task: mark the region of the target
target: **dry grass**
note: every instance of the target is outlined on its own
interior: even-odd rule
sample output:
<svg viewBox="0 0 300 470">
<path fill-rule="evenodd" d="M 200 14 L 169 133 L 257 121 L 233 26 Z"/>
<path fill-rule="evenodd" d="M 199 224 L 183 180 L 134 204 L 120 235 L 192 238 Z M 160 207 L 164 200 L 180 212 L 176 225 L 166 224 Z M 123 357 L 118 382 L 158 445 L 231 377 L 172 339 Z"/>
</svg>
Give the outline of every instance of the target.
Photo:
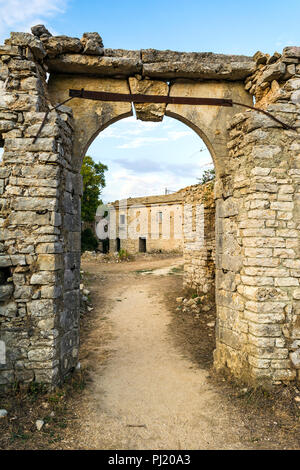
<svg viewBox="0 0 300 470">
<path fill-rule="evenodd" d="M 0 396 L 0 408 L 5 408 L 8 412 L 7 417 L 0 419 L 0 449 L 4 450 L 33 450 L 56 449 L 60 448 L 60 443 L 63 439 L 63 432 L 66 427 L 71 425 L 76 417 L 68 405 L 69 401 L 78 397 L 81 393 L 85 386 L 85 373 L 81 371 L 75 373 L 62 387 L 50 392 L 42 384 L 32 383 L 25 391 L 16 387 L 4 395 Z M 36 420 L 44 420 L 44 425 L 39 432 L 36 427 Z"/>
</svg>

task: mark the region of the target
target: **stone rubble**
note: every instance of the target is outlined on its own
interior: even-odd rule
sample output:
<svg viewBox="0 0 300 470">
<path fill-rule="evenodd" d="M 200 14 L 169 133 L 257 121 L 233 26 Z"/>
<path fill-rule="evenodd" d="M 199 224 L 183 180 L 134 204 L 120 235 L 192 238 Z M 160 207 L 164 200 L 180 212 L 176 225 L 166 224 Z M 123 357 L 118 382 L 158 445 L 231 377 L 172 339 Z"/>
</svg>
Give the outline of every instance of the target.
<svg viewBox="0 0 300 470">
<path fill-rule="evenodd" d="M 44 425 L 44 421 L 39 419 L 40 420 L 36 420 L 36 427 L 38 431 L 40 431 Z"/>
</svg>

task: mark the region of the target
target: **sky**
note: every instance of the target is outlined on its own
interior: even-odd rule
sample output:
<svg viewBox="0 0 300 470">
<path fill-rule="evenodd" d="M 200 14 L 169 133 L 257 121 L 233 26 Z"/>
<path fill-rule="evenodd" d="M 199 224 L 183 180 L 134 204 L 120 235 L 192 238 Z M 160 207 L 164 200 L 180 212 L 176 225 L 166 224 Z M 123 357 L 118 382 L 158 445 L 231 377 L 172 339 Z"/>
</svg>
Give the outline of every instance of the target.
<svg viewBox="0 0 300 470">
<path fill-rule="evenodd" d="M 300 45 L 300 0 L 253 0 L 249 3 L 235 0 L 216 0 L 208 2 L 201 0 L 144 1 L 130 0 L 99 1 L 93 0 L 0 0 L 0 44 L 9 36 L 10 31 L 30 31 L 30 26 L 43 23 L 55 35 L 66 35 L 80 38 L 84 32 L 99 32 L 106 48 L 140 49 L 147 48 L 252 55 L 258 50 L 272 54 L 290 45 Z M 88 154 L 98 161 L 107 164 L 109 169 L 106 175 L 106 186 L 102 195 L 104 202 L 122 198 L 164 193 L 165 188 L 175 191 L 187 185 L 196 183 L 204 170 L 212 167 L 210 155 L 201 139 L 187 126 L 172 118 L 164 118 L 163 123 L 144 123 L 132 117 L 117 122 L 99 134 L 88 150 Z"/>
</svg>

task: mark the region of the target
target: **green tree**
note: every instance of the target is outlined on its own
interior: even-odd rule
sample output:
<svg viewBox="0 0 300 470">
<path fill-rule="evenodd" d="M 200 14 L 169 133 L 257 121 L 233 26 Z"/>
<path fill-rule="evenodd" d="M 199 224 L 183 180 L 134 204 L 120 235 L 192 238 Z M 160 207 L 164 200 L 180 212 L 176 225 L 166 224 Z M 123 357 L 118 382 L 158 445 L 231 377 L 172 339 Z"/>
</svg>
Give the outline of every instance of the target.
<svg viewBox="0 0 300 470">
<path fill-rule="evenodd" d="M 81 238 L 81 250 L 82 252 L 87 251 L 93 251 L 97 250 L 98 244 L 98 240 L 95 236 L 92 230 L 89 227 L 82 231 Z"/>
<path fill-rule="evenodd" d="M 97 208 L 102 202 L 100 198 L 101 191 L 105 186 L 105 177 L 104 173 L 108 170 L 107 166 L 101 163 L 97 163 L 89 156 L 84 156 L 81 172 L 83 179 L 83 194 L 81 204 L 81 212 L 82 220 L 88 222 L 92 222 L 94 221 Z"/>
<path fill-rule="evenodd" d="M 215 169 L 208 169 L 210 170 L 205 170 L 202 175 L 201 178 L 198 178 L 200 184 L 204 184 L 208 182 L 213 180 L 215 177 Z"/>
</svg>

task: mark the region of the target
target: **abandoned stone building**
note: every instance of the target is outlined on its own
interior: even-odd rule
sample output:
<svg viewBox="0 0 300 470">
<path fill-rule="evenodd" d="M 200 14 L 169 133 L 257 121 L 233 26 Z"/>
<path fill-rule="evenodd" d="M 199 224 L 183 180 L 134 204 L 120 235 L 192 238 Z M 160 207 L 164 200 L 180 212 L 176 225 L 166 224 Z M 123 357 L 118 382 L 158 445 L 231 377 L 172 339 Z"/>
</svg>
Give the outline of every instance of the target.
<svg viewBox="0 0 300 470">
<path fill-rule="evenodd" d="M 213 194 L 214 181 L 202 185 L 197 184 L 184 188 L 172 194 L 134 198 L 114 202 L 109 204 L 110 209 L 108 218 L 111 222 L 107 228 L 107 236 L 109 240 L 109 246 L 111 253 L 124 249 L 130 254 L 141 252 L 153 253 L 158 252 L 174 252 L 183 254 L 184 262 L 184 286 L 189 287 L 203 293 L 211 292 L 215 285 L 215 206 Z"/>
<path fill-rule="evenodd" d="M 132 51 L 105 49 L 98 33 L 85 33 L 81 39 L 52 35 L 40 24 L 29 33 L 13 33 L 0 48 L 0 141 L 4 151 L 0 168 L 0 384 L 5 387 L 14 383 L 43 382 L 53 386 L 61 382 L 77 365 L 79 338 L 80 233 L 81 162 L 89 146 L 101 131 L 118 120 L 132 115 L 133 100 L 138 119 L 160 121 L 165 115 L 178 119 L 194 130 L 205 142 L 214 161 L 216 176 L 214 190 L 216 247 L 208 240 L 205 247 L 190 246 L 187 276 L 197 284 L 201 278 L 208 279 L 207 290 L 214 284 L 211 275 L 212 258 L 216 259 L 215 293 L 217 312 L 216 345 L 214 364 L 217 369 L 224 369 L 247 382 L 279 383 L 283 381 L 300 380 L 300 142 L 300 47 L 287 47 L 271 56 L 258 52 L 253 57 L 196 52 L 192 53 L 151 50 Z M 187 99 L 207 99 L 193 106 Z M 206 233 L 211 240 L 212 222 Z M 138 96 L 152 95 L 147 102 Z M 256 109 L 244 109 L 255 103 Z"/>
<path fill-rule="evenodd" d="M 119 251 L 121 248 L 131 254 L 141 252 L 146 252 L 150 253 L 159 252 L 182 252 L 183 245 L 182 226 L 182 195 L 180 191 L 172 194 L 132 198 L 113 202 L 109 204 L 109 215 L 111 235 L 109 243 L 111 252 Z"/>
</svg>

